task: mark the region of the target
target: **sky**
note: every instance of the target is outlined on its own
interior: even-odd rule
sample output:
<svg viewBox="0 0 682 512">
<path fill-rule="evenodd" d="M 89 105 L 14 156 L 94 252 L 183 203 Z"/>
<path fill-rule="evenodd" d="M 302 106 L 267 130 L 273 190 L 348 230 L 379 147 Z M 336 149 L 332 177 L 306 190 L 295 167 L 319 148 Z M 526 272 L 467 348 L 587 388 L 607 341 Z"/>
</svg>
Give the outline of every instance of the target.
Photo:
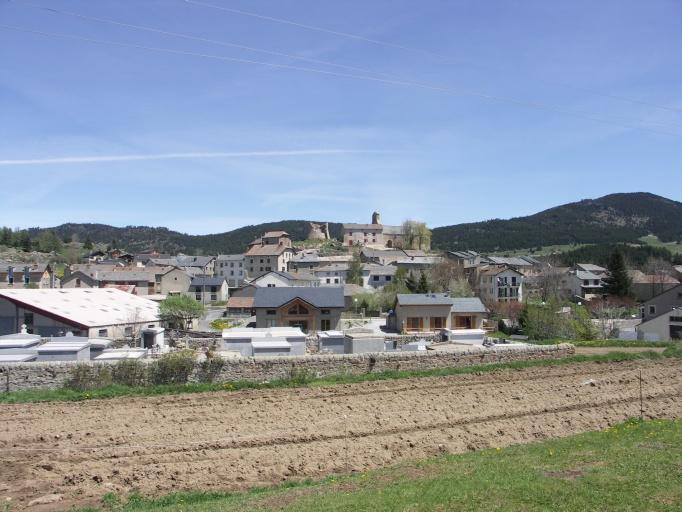
<svg viewBox="0 0 682 512">
<path fill-rule="evenodd" d="M 399 224 L 408 217 L 436 226 L 526 215 L 564 203 L 619 192 L 647 191 L 682 201 L 679 179 L 682 160 L 682 3 L 676 0 L 527 1 L 423 0 L 0 0 L 0 178 L 0 224 L 12 227 L 52 226 L 67 222 L 162 226 L 193 234 L 219 233 L 250 224 L 290 219 L 369 223 L 373 210 L 381 212 L 384 224 Z"/>
</svg>

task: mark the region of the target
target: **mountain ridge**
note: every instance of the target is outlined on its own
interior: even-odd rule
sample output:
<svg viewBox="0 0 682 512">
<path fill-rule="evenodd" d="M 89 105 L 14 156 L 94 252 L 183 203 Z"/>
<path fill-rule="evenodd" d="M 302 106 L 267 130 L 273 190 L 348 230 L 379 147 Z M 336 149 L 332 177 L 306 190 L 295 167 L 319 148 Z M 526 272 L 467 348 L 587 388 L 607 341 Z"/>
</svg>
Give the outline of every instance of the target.
<svg viewBox="0 0 682 512">
<path fill-rule="evenodd" d="M 436 250 L 458 250 L 469 249 L 485 252 L 524 249 L 547 245 L 636 242 L 642 236 L 653 234 L 663 241 L 678 241 L 682 239 L 682 203 L 647 192 L 610 194 L 596 199 L 586 199 L 557 206 L 526 216 L 451 225 L 433 228 L 432 246 Z M 89 223 L 67 223 L 49 228 L 31 228 L 27 231 L 33 238 L 45 231 L 53 231 L 61 238 L 75 237 L 82 242 L 89 237 L 93 242 L 118 245 L 131 252 L 143 252 L 153 250 L 161 252 L 196 254 L 240 253 L 245 251 L 247 244 L 267 231 L 282 230 L 289 232 L 295 241 L 307 238 L 310 220 L 284 220 L 246 226 L 222 233 L 199 235 L 186 234 L 163 227 L 133 226 L 117 227 L 105 224 Z M 342 239 L 342 223 L 328 222 L 332 238 Z"/>
</svg>

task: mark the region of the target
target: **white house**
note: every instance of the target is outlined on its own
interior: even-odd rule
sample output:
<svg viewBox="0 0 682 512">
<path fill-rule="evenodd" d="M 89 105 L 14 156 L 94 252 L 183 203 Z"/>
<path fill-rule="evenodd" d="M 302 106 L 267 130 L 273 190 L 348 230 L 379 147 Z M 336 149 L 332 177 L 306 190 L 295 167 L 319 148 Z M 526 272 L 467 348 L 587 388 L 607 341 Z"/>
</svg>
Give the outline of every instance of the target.
<svg viewBox="0 0 682 512">
<path fill-rule="evenodd" d="M 523 295 L 523 274 L 505 265 L 490 265 L 479 269 L 479 286 L 480 296 L 483 301 L 488 303 L 495 302 L 521 302 Z"/>
<path fill-rule="evenodd" d="M 226 278 L 229 288 L 236 288 L 242 286 L 247 276 L 245 262 L 245 256 L 242 254 L 233 254 L 231 255 L 220 255 L 216 258 L 215 267 L 215 276 Z"/>
</svg>

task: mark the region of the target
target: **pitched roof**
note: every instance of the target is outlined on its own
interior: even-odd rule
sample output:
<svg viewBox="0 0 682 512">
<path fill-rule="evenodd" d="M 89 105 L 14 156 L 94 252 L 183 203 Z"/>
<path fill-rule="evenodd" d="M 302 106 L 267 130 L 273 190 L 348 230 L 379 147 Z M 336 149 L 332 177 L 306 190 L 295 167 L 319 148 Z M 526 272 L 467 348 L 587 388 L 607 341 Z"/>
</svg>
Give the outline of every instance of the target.
<svg viewBox="0 0 682 512">
<path fill-rule="evenodd" d="M 255 245 L 251 246 L 245 254 L 245 256 L 278 256 L 287 250 L 294 250 L 289 247 L 283 245 L 267 244 L 265 245 Z"/>
<path fill-rule="evenodd" d="M 127 293 L 114 288 L 74 288 L 72 289 L 22 289 L 0 290 L 0 296 L 14 302 L 36 310 L 45 312 L 87 327 L 95 327 L 105 325 L 118 325 L 132 323 L 154 322 L 159 320 L 158 309 L 158 304 L 145 298 Z"/>
<path fill-rule="evenodd" d="M 426 294 L 397 294 L 397 300 L 398 304 L 403 305 L 452 305 L 454 299 L 445 293 L 428 293 Z"/>
<path fill-rule="evenodd" d="M 254 297 L 243 297 L 233 296 L 229 297 L 226 305 L 227 308 L 244 309 L 249 309 L 253 308 L 254 304 Z"/>
<path fill-rule="evenodd" d="M 598 265 L 586 263 L 579 263 L 575 266 L 585 271 L 594 272 L 605 272 L 607 269 Z"/>
<path fill-rule="evenodd" d="M 283 236 L 285 236 L 289 237 L 290 235 L 285 231 L 270 231 L 265 233 L 262 237 L 263 238 L 279 238 Z"/>
<path fill-rule="evenodd" d="M 223 277 L 198 276 L 197 276 L 191 278 L 190 286 L 195 287 L 200 286 L 198 287 L 205 286 L 222 286 L 226 279 Z"/>
<path fill-rule="evenodd" d="M 498 265 L 494 266 L 483 267 L 480 271 L 480 275 L 492 275 L 494 276 L 506 271 L 510 271 L 520 275 L 522 275 L 517 271 L 512 268 L 505 265 Z"/>
<path fill-rule="evenodd" d="M 451 297 L 446 293 L 433 293 L 429 294 L 397 294 L 397 303 L 402 306 L 450 306 L 452 312 L 459 313 L 485 313 L 487 310 L 479 297 Z"/>
<path fill-rule="evenodd" d="M 264 308 L 269 307 L 276 308 L 288 303 L 297 298 L 298 298 L 318 308 L 344 308 L 344 298 L 343 287 L 272 287 L 270 288 L 258 288 L 255 295 L 254 307 L 259 308 Z"/>
<path fill-rule="evenodd" d="M 344 230 L 383 230 L 383 225 L 379 224 L 363 224 L 347 223 L 342 224 Z"/>
</svg>

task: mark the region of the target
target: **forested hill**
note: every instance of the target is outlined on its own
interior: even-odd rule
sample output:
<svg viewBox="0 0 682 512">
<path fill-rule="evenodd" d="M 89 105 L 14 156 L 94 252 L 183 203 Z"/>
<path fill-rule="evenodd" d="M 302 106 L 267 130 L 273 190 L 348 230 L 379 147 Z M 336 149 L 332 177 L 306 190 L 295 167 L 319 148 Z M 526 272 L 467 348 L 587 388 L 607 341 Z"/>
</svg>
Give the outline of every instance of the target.
<svg viewBox="0 0 682 512">
<path fill-rule="evenodd" d="M 648 234 L 657 235 L 661 241 L 677 241 L 682 239 L 682 203 L 649 193 L 617 193 L 594 199 L 589 199 L 552 208 L 530 216 L 514 218 L 507 220 L 496 219 L 487 221 L 441 227 L 433 229 L 432 246 L 444 250 L 472 249 L 483 252 L 532 248 L 541 246 L 571 244 L 634 242 L 639 238 Z"/>
<path fill-rule="evenodd" d="M 649 193 L 619 193 L 563 205 L 529 216 L 503 220 L 497 219 L 481 222 L 433 228 L 432 245 L 434 249 L 447 250 L 470 249 L 486 252 L 533 248 L 550 245 L 635 242 L 642 236 L 653 233 L 663 242 L 682 240 L 682 203 Z M 304 240 L 308 236 L 309 222 L 304 220 L 283 220 L 283 221 L 247 226 L 224 233 L 207 235 L 190 235 L 163 228 L 139 226 L 116 227 L 100 224 L 66 224 L 46 229 L 34 228 L 27 231 L 31 239 L 36 239 L 42 232 L 50 230 L 66 241 L 75 237 L 82 242 L 89 238 L 92 242 L 118 246 L 131 252 L 142 252 L 152 250 L 169 253 L 204 254 L 243 253 L 249 242 L 268 231 L 286 230 L 294 240 Z M 341 240 L 342 236 L 341 223 L 329 223 L 331 237 Z M 409 217 L 408 204 L 404 216 Z"/>
<path fill-rule="evenodd" d="M 309 232 L 309 221 L 299 220 L 283 220 L 283 221 L 246 226 L 225 233 L 206 235 L 190 235 L 159 227 L 135 226 L 117 227 L 101 224 L 63 224 L 49 229 L 55 233 L 62 239 L 71 239 L 75 236 L 78 241 L 83 242 L 89 238 L 92 242 L 113 245 L 131 252 L 144 252 L 154 250 L 160 252 L 174 254 L 180 252 L 187 254 L 219 254 L 242 253 L 246 250 L 248 243 L 269 231 L 283 230 L 289 233 L 293 240 L 305 240 Z M 330 222 L 329 226 L 331 237 L 342 238 L 341 224 Z M 35 238 L 48 229 L 32 228 L 29 232 L 31 238 Z"/>
</svg>

